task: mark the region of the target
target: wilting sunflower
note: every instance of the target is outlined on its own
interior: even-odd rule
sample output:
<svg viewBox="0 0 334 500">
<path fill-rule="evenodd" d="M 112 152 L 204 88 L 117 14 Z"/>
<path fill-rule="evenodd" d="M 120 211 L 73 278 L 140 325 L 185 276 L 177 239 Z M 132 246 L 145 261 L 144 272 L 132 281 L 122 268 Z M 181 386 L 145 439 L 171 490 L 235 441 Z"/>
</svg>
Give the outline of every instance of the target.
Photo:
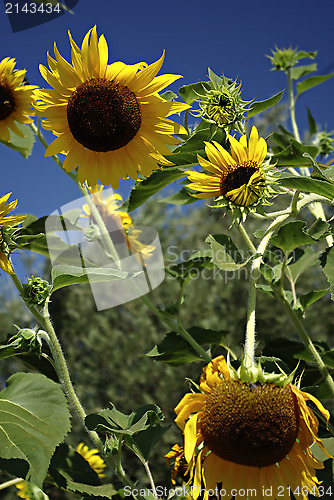
<svg viewBox="0 0 334 500">
<path fill-rule="evenodd" d="M 15 59 L 7 57 L 0 62 L 0 139 L 6 142 L 10 142 L 10 130 L 20 137 L 24 137 L 23 133 L 17 126 L 15 122 L 26 124 L 32 123 L 32 119 L 28 116 L 33 114 L 32 106 L 33 100 L 33 90 L 38 87 L 24 84 L 25 70 L 14 70 L 15 64 Z"/>
<path fill-rule="evenodd" d="M 24 220 L 26 216 L 8 216 L 8 213 L 15 209 L 17 204 L 17 200 L 11 202 L 6 205 L 8 199 L 12 193 L 8 193 L 0 199 L 0 268 L 4 271 L 10 274 L 14 274 L 14 270 L 10 261 L 8 257 L 10 250 L 7 242 L 4 233 L 7 233 L 6 229 L 10 230 L 10 228 L 15 226 Z"/>
<path fill-rule="evenodd" d="M 106 466 L 105 462 L 103 460 L 99 455 L 99 451 L 96 449 L 89 449 L 89 447 L 83 443 L 81 443 L 77 446 L 76 450 L 89 464 L 92 469 L 98 474 L 98 477 L 102 478 L 106 476 L 103 472 Z"/>
<path fill-rule="evenodd" d="M 266 174 L 269 165 L 264 163 L 267 151 L 267 144 L 263 138 L 259 138 L 257 129 L 253 125 L 248 143 L 246 134 L 237 141 L 232 135 L 228 136 L 231 148 L 231 154 L 215 141 L 213 143 L 205 142 L 205 150 L 208 160 L 198 155 L 199 164 L 207 170 L 210 174 L 202 172 L 190 171 L 186 172 L 191 183 L 188 187 L 199 192 L 193 195 L 198 198 L 217 198 L 216 202 L 225 200 L 225 203 L 233 206 L 244 207 L 254 206 L 263 198 L 268 181 Z"/>
<path fill-rule="evenodd" d="M 92 195 L 92 199 L 107 229 L 110 233 L 112 238 L 115 243 L 125 243 L 130 251 L 136 255 L 139 252 L 144 260 L 150 257 L 155 249 L 154 245 L 145 245 L 140 239 L 142 232 L 141 230 L 134 227 L 131 216 L 120 208 L 123 203 L 122 197 L 116 193 L 106 197 L 105 198 L 103 190 L 104 186 L 95 186 L 89 189 Z M 95 222 L 88 204 L 83 205 L 84 214 L 90 218 L 92 222 Z"/>
<path fill-rule="evenodd" d="M 241 492 L 252 488 L 252 498 L 268 498 L 272 500 L 279 498 L 290 500 L 289 487 L 293 491 L 299 489 L 301 499 L 307 500 L 308 494 L 319 495 L 318 487 L 319 483 L 314 470 L 323 468 L 323 464 L 313 457 L 310 447 L 315 441 L 329 457 L 317 435 L 318 422 L 312 411 L 305 403 L 310 399 L 329 422 L 329 413 L 315 397 L 298 389 L 295 385 L 289 383 L 279 385 L 267 382 L 242 382 L 235 371 L 228 366 L 223 356 L 218 356 L 204 368 L 200 383 L 201 393 L 186 394 L 174 410 L 177 414 L 176 422 L 184 431 L 184 452 L 191 478 L 192 496 L 196 500 L 201 492 L 205 491 L 204 498 L 220 483 L 226 499 L 234 498 L 238 500 L 244 497 Z M 268 497 L 262 492 L 272 486 L 272 492 Z"/>
<path fill-rule="evenodd" d="M 130 177 L 137 180 L 139 173 L 147 177 L 160 165 L 172 165 L 162 156 L 172 153 L 166 145 L 174 145 L 181 142 L 171 134 L 182 134 L 187 133 L 182 126 L 165 118 L 188 108 L 188 105 L 165 100 L 157 93 L 182 76 L 168 74 L 156 76 L 162 65 L 164 56 L 151 65 L 141 62 L 130 66 L 118 61 L 108 65 L 108 46 L 103 34 L 98 40 L 96 26 L 86 34 L 80 50 L 69 34 L 72 51 L 72 66 L 61 56 L 55 44 L 54 49 L 56 60 L 47 55 L 51 72 L 40 65 L 41 74 L 53 88 L 37 90 L 36 95 L 40 101 L 36 108 L 41 115 L 45 117 L 42 123 L 44 128 L 53 132 L 58 138 L 51 143 L 46 151 L 46 157 L 61 153 L 67 155 L 63 165 L 66 171 L 72 171 L 78 167 L 78 178 L 81 183 L 86 182 L 89 186 L 97 185 L 99 178 L 102 184 L 118 188 L 121 178 Z"/>
</svg>

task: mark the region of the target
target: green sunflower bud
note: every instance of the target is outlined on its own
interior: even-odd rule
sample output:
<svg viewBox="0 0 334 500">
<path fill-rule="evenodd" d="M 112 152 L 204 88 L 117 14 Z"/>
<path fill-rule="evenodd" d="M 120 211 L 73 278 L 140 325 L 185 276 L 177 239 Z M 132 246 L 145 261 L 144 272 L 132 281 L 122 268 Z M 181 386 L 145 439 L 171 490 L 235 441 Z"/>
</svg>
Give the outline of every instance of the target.
<svg viewBox="0 0 334 500">
<path fill-rule="evenodd" d="M 322 131 L 317 134 L 314 143 L 320 147 L 320 155 L 323 156 L 327 156 L 333 152 L 334 150 L 333 144 L 334 140 L 332 136 L 333 132 L 327 133 L 326 131 Z"/>
<path fill-rule="evenodd" d="M 296 65 L 300 59 L 307 58 L 315 59 L 317 52 L 312 52 L 300 51 L 296 48 L 295 50 L 292 47 L 279 49 L 278 47 L 275 47 L 275 50 L 272 50 L 272 56 L 267 55 L 271 62 L 273 66 L 272 70 L 281 71 L 286 71 Z"/>
<path fill-rule="evenodd" d="M 26 303 L 30 306 L 35 306 L 42 307 L 50 294 L 51 286 L 47 281 L 42 279 L 38 277 L 33 277 L 30 279 L 28 279 L 28 283 L 22 285 L 24 293 L 23 293 L 22 297 Z"/>
<path fill-rule="evenodd" d="M 197 116 L 201 116 L 202 119 L 221 128 L 224 128 L 228 133 L 234 130 L 243 132 L 242 120 L 244 120 L 245 107 L 249 102 L 241 100 L 241 85 L 225 76 L 219 77 L 209 69 L 209 78 L 210 76 L 209 88 L 203 87 L 203 93 L 198 94 L 199 98 L 198 102 L 200 109 Z"/>
</svg>

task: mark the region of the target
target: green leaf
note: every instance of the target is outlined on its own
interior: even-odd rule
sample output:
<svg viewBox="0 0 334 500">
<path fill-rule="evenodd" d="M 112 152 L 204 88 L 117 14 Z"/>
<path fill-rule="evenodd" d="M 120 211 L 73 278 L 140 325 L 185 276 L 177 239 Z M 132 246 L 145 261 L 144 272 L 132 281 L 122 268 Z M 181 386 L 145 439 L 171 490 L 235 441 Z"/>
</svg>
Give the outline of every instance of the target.
<svg viewBox="0 0 334 500">
<path fill-rule="evenodd" d="M 176 167 L 170 167 L 170 168 L 153 172 L 151 176 L 143 181 L 138 182 L 133 188 L 130 194 L 128 202 L 128 213 L 134 210 L 143 204 L 147 200 L 166 186 L 178 179 L 185 176 L 184 171 Z"/>
<path fill-rule="evenodd" d="M 41 488 L 48 469 L 50 460 L 56 447 L 70 430 L 70 416 L 65 396 L 58 384 L 48 379 L 43 374 L 17 373 L 8 379 L 6 387 L 0 394 L 0 456 L 4 459 L 21 459 L 27 461 L 29 465 L 29 471 L 26 479 L 31 481 Z"/>
<path fill-rule="evenodd" d="M 289 253 L 297 247 L 309 244 L 314 243 L 314 239 L 305 232 L 306 222 L 302 221 L 293 221 L 287 223 L 280 227 L 280 228 L 274 237 L 272 237 L 270 241 L 272 245 L 276 246 L 282 249 L 284 252 Z"/>
<path fill-rule="evenodd" d="M 309 270 L 313 266 L 319 263 L 318 256 L 319 258 L 319 253 L 314 252 L 314 249 L 310 247 L 307 247 L 303 249 L 297 249 L 294 253 L 294 259 L 293 263 L 289 264 L 288 268 L 293 282 L 296 282 L 301 274 Z"/>
<path fill-rule="evenodd" d="M 329 289 L 328 287 L 327 289 L 321 290 L 316 290 L 300 296 L 299 299 L 298 299 L 303 311 L 305 311 L 307 307 L 308 307 L 328 293 Z"/>
<path fill-rule="evenodd" d="M 157 361 L 161 361 L 174 366 L 186 364 L 195 361 L 199 361 L 202 359 L 185 340 L 180 335 L 175 332 L 169 332 L 162 341 L 149 352 L 146 355 L 153 358 Z M 201 345 L 215 345 L 226 346 L 224 338 L 225 331 L 215 331 L 194 326 L 188 329 L 188 332 L 197 343 Z"/>
<path fill-rule="evenodd" d="M 293 189 L 297 189 L 304 192 L 313 193 L 326 197 L 332 200 L 334 197 L 334 185 L 328 182 L 313 178 L 304 176 L 295 176 L 292 174 L 284 173 L 278 181 L 281 186 Z"/>
<path fill-rule="evenodd" d="M 307 78 L 301 82 L 297 83 L 297 96 L 301 95 L 304 92 L 326 81 L 333 76 L 334 73 L 330 73 L 332 74 L 324 75 L 312 76 L 308 78 Z"/>
<path fill-rule="evenodd" d="M 207 250 L 200 253 L 193 254 L 190 258 L 186 260 L 170 266 L 165 270 L 172 276 L 184 279 L 190 278 L 195 274 L 196 278 L 203 268 L 212 268 L 213 266 L 211 262 L 212 256 L 211 250 Z"/>
<path fill-rule="evenodd" d="M 298 51 L 298 53 L 296 55 L 297 59 L 309 58 L 314 59 L 317 55 L 317 51 L 308 51 L 300 50 L 302 51 Z"/>
<path fill-rule="evenodd" d="M 170 90 L 168 90 L 161 94 L 160 93 L 160 97 L 161 97 L 167 101 L 175 101 L 177 98 L 178 97 L 177 94 Z"/>
<path fill-rule="evenodd" d="M 312 136 L 316 134 L 317 132 L 317 126 L 315 121 L 313 117 L 309 108 L 307 106 L 307 114 L 309 129 L 309 135 Z"/>
<path fill-rule="evenodd" d="M 94 283 L 131 278 L 138 276 L 139 272 L 131 273 L 112 268 L 96 268 L 92 267 L 88 268 L 84 268 L 62 264 L 61 265 L 57 265 L 52 268 L 52 293 L 61 288 L 75 284 L 90 283 L 94 282 Z"/>
<path fill-rule="evenodd" d="M 220 234 L 222 235 L 208 235 L 205 241 L 206 243 L 210 244 L 212 251 L 212 262 L 218 267 L 226 271 L 235 271 L 245 266 L 253 257 L 252 255 L 244 261 L 241 256 L 237 248 L 234 244 L 230 237 Z"/>
<path fill-rule="evenodd" d="M 194 101 L 198 100 L 201 95 L 202 97 L 205 93 L 205 90 L 210 90 L 211 87 L 210 82 L 198 82 L 193 84 L 182 86 L 179 90 L 179 94 L 180 96 L 185 102 L 186 103 L 191 105 Z"/>
<path fill-rule="evenodd" d="M 151 424 L 148 428 L 144 430 L 139 432 L 133 436 L 132 444 L 136 449 L 137 453 L 139 453 L 143 459 L 147 461 L 152 450 L 156 443 L 160 440 L 164 433 L 168 430 L 169 426 L 162 427 L 160 424 Z"/>
<path fill-rule="evenodd" d="M 86 425 L 89 430 L 96 430 L 98 429 L 126 436 L 131 436 L 146 429 L 151 425 L 161 422 L 165 418 L 160 409 L 157 405 L 151 404 L 144 405 L 134 410 L 130 415 L 126 415 L 116 409 L 114 405 L 110 404 L 111 408 L 101 410 L 98 414 L 91 414 L 86 417 L 85 421 Z"/>
<path fill-rule="evenodd" d="M 320 259 L 320 263 L 322 267 L 324 274 L 325 274 L 330 285 L 331 297 L 333 301 L 334 299 L 334 247 L 333 247 L 326 249 L 326 251 L 321 255 Z"/>
<path fill-rule="evenodd" d="M 10 148 L 21 154 L 24 158 L 28 158 L 31 154 L 32 150 L 35 140 L 35 136 L 34 134 L 28 125 L 15 122 L 16 125 L 26 137 L 21 137 L 17 135 L 12 131 L 10 131 L 10 142 L 7 142 L 0 140 L 0 144 L 1 143 Z"/>
<path fill-rule="evenodd" d="M 290 71 L 291 77 L 293 80 L 297 80 L 302 77 L 310 73 L 316 72 L 317 70 L 317 65 L 318 64 L 315 63 L 308 65 L 294 66 Z"/>
<path fill-rule="evenodd" d="M 282 91 L 272 97 L 268 99 L 263 101 L 253 102 L 250 106 L 248 110 L 247 116 L 247 120 L 256 115 L 268 109 L 278 103 L 282 97 L 284 92 L 284 90 L 282 90 Z"/>
<path fill-rule="evenodd" d="M 181 190 L 174 194 L 163 199 L 158 201 L 160 202 L 178 205 L 182 205 L 191 204 L 199 200 L 196 198 L 190 195 L 190 190 L 182 186 Z"/>
</svg>

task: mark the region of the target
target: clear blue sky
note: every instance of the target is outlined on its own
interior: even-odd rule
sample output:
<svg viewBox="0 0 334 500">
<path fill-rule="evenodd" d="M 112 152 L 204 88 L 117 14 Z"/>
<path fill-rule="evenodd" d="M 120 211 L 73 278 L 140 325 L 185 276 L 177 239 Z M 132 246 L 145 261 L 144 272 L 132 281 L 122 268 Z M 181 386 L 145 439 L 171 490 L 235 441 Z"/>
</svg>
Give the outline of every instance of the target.
<svg viewBox="0 0 334 500">
<path fill-rule="evenodd" d="M 67 30 L 70 30 L 76 42 L 81 45 L 84 34 L 96 23 L 99 35 L 104 33 L 109 44 L 110 61 L 121 60 L 127 63 L 142 61 L 153 62 L 166 50 L 166 57 L 162 73 L 181 73 L 184 78 L 173 85 L 171 90 L 177 90 L 182 85 L 206 78 L 207 68 L 211 67 L 216 73 L 224 72 L 226 76 L 243 80 L 243 99 L 263 100 L 278 92 L 286 85 L 283 73 L 271 72 L 269 60 L 265 56 L 276 45 L 280 47 L 297 46 L 301 49 L 320 51 L 317 60 L 320 73 L 334 71 L 333 33 L 334 0 L 281 0 L 277 2 L 262 1 L 188 0 L 163 2 L 159 0 L 80 0 L 74 9 L 74 15 L 66 14 L 57 19 L 36 27 L 13 33 L 2 3 L 0 18 L 0 59 L 9 56 L 17 59 L 17 68 L 26 68 L 30 83 L 42 86 L 48 86 L 40 75 L 38 67 L 40 63 L 46 64 L 46 51 L 53 53 L 53 42 L 56 41 L 61 54 L 68 59 L 70 54 Z M 1 195 L 13 190 L 13 197 L 19 198 L 19 212 L 46 215 L 79 196 L 76 186 L 60 170 L 51 159 L 43 159 L 43 148 L 38 143 L 28 161 L 1 145 Z M 306 114 L 305 105 L 309 106 L 318 123 L 327 125 L 327 130 L 334 129 L 333 105 L 334 79 L 307 93 L 298 102 L 297 116 L 304 121 Z M 122 181 L 121 193 L 126 194 L 132 182 Z"/>
</svg>

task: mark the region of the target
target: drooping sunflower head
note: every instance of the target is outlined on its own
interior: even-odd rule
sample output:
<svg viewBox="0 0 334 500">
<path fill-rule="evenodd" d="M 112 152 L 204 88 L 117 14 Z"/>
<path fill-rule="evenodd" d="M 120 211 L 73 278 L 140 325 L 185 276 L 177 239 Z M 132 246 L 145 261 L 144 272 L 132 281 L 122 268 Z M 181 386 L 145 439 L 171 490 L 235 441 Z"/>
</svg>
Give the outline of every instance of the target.
<svg viewBox="0 0 334 500">
<path fill-rule="evenodd" d="M 265 203 L 270 191 L 270 185 L 274 182 L 274 178 L 269 172 L 269 163 L 265 161 L 267 150 L 266 140 L 258 136 L 258 131 L 253 125 L 248 142 L 246 134 L 242 136 L 239 141 L 229 134 L 228 138 L 230 145 L 230 152 L 214 140 L 213 143 L 205 142 L 205 149 L 208 160 L 198 155 L 199 164 L 206 169 L 209 173 L 193 171 L 187 171 L 188 178 L 191 182 L 188 187 L 199 193 L 193 195 L 198 198 L 216 198 L 216 207 L 226 206 L 239 212 L 246 213 L 259 205 Z"/>
<path fill-rule="evenodd" d="M 262 488 L 270 485 L 275 487 L 307 488 L 317 493 L 318 481 L 314 471 L 324 466 L 315 458 L 309 447 L 315 442 L 326 452 L 318 435 L 318 422 L 312 411 L 305 403 L 310 399 L 328 421 L 329 413 L 316 398 L 298 389 L 295 385 L 289 383 L 278 385 L 268 381 L 244 382 L 238 377 L 236 371 L 227 364 L 222 355 L 212 361 L 203 371 L 200 384 L 201 393 L 186 394 L 175 409 L 177 415 L 176 422 L 184 432 L 184 451 L 191 478 L 189 483 L 195 487 L 195 500 L 203 486 L 208 490 L 215 488 L 219 482 L 227 492 L 227 499 L 233 488 L 254 488 L 261 499 Z"/>
<path fill-rule="evenodd" d="M 105 462 L 103 460 L 98 453 L 99 453 L 97 449 L 91 449 L 83 443 L 81 443 L 77 446 L 76 450 L 89 464 L 90 466 L 98 475 L 101 478 L 105 477 L 105 473 L 104 475 L 103 472 L 106 466 Z"/>
<path fill-rule="evenodd" d="M 9 193 L 4 196 L 0 198 L 0 268 L 7 273 L 12 274 L 15 272 L 10 261 L 9 256 L 15 247 L 12 240 L 12 237 L 16 230 L 15 226 L 20 223 L 25 219 L 25 216 L 8 216 L 9 212 L 15 209 L 17 204 L 17 200 L 11 202 L 7 204 L 6 203 L 12 193 Z"/>
<path fill-rule="evenodd" d="M 24 81 L 26 70 L 15 70 L 15 59 L 7 57 L 0 62 L 0 139 L 6 142 L 10 142 L 10 131 L 19 136 L 24 137 L 22 131 L 17 127 L 16 122 L 26 124 L 32 123 L 30 116 L 34 114 L 32 107 L 33 101 L 33 90 L 38 87 L 31 85 L 26 85 Z"/>
<path fill-rule="evenodd" d="M 108 65 L 108 46 L 103 34 L 98 40 L 96 26 L 86 34 L 80 49 L 69 34 L 72 53 L 72 65 L 67 62 L 54 46 L 55 60 L 48 55 L 50 71 L 43 66 L 40 67 L 42 75 L 52 88 L 35 91 L 39 101 L 36 107 L 39 114 L 45 118 L 42 122 L 44 128 L 53 132 L 57 137 L 47 149 L 46 156 L 62 153 L 67 155 L 63 165 L 66 171 L 72 171 L 78 167 L 78 178 L 81 183 L 86 181 L 89 186 L 94 186 L 100 180 L 103 185 L 119 188 L 120 179 L 128 177 L 138 180 L 138 174 L 148 176 L 161 165 L 171 165 L 163 156 L 171 153 L 167 145 L 179 144 L 179 140 L 173 135 L 187 133 L 182 126 L 166 118 L 173 113 L 178 113 L 190 106 L 164 100 L 158 92 L 182 76 L 169 74 L 156 76 L 162 66 L 164 55 L 150 66 L 143 62 L 131 65 L 119 61 Z"/>
</svg>

